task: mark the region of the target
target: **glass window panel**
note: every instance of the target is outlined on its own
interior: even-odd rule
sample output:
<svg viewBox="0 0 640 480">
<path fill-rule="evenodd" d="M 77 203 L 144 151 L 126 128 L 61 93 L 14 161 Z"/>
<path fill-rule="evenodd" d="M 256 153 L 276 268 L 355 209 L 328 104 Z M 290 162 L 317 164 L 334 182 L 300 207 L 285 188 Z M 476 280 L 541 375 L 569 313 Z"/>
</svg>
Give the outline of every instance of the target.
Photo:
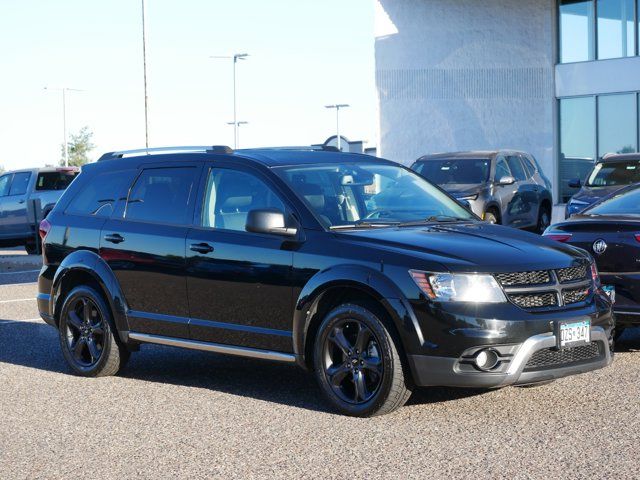
<svg viewBox="0 0 640 480">
<path fill-rule="evenodd" d="M 595 155 L 596 118 L 594 97 L 579 97 L 581 98 L 560 99 L 560 150 L 559 173 L 559 191 L 562 202 L 566 202 L 576 191 L 568 186 L 570 180 L 576 178 L 584 180 L 593 166 Z"/>
<path fill-rule="evenodd" d="M 593 60 L 594 28 L 594 5 L 592 0 L 581 1 L 569 0 L 562 0 L 560 3 L 560 33 L 560 62 L 564 63 Z"/>
<path fill-rule="evenodd" d="M 607 153 L 627 153 L 634 152 L 638 149 L 636 143 L 637 137 L 637 118 L 636 111 L 637 103 L 635 94 L 622 94 L 620 95 L 606 95 L 598 97 L 598 155 L 602 156 Z"/>
<path fill-rule="evenodd" d="M 597 5 L 598 59 L 617 58 L 635 55 L 635 44 L 634 39 L 635 35 L 634 22 L 634 0 L 598 0 Z"/>
<path fill-rule="evenodd" d="M 9 195 L 23 195 L 27 192 L 27 188 L 30 180 L 31 173 L 18 173 L 14 174 L 13 180 L 10 188 Z"/>
</svg>

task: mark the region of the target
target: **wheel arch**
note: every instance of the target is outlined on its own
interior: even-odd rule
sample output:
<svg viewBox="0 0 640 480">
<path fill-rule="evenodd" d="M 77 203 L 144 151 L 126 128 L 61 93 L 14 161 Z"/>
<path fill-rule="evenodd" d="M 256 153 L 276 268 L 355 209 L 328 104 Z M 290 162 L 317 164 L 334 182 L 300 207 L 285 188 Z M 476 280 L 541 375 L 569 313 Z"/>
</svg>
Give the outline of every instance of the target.
<svg viewBox="0 0 640 480">
<path fill-rule="evenodd" d="M 333 308 L 346 301 L 369 300 L 374 302 L 387 317 L 380 320 L 389 321 L 392 332 L 399 340 L 398 348 L 404 356 L 408 341 L 415 341 L 416 346 L 424 343 L 422 332 L 408 301 L 397 286 L 381 272 L 370 268 L 356 265 L 344 265 L 320 271 L 309 280 L 298 297 L 294 313 L 293 328 L 293 348 L 300 366 L 306 369 L 311 369 L 313 343 L 319 327 L 325 315 Z"/>
<path fill-rule="evenodd" d="M 484 211 L 485 213 L 491 211 L 493 211 L 497 216 L 498 223 L 502 223 L 502 212 L 501 207 L 497 201 L 493 200 L 489 202 L 485 205 Z"/>
<path fill-rule="evenodd" d="M 83 284 L 95 287 L 105 298 L 110 308 L 116 328 L 122 341 L 126 343 L 129 329 L 126 315 L 127 307 L 124 296 L 117 280 L 107 263 L 94 252 L 87 250 L 77 250 L 66 257 L 57 269 L 52 283 L 49 309 L 49 313 L 58 325 L 59 320 L 58 316 L 66 295 L 75 286 Z"/>
</svg>

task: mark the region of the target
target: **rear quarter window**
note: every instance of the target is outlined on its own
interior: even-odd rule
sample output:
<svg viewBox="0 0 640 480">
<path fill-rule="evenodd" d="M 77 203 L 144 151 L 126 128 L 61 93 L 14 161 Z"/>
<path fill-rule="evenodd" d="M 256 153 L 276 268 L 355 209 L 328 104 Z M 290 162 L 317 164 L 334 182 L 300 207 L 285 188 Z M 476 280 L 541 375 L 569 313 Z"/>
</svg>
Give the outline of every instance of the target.
<svg viewBox="0 0 640 480">
<path fill-rule="evenodd" d="M 124 194 L 132 179 L 134 171 L 112 171 L 98 174 L 88 179 L 85 185 L 81 186 L 79 191 L 70 202 L 65 211 L 66 214 L 95 216 L 100 217 L 109 217 L 113 212 L 117 201 Z"/>
<path fill-rule="evenodd" d="M 76 176 L 78 172 L 58 171 L 52 172 L 40 172 L 37 177 L 35 191 L 58 191 L 65 190 Z"/>
</svg>

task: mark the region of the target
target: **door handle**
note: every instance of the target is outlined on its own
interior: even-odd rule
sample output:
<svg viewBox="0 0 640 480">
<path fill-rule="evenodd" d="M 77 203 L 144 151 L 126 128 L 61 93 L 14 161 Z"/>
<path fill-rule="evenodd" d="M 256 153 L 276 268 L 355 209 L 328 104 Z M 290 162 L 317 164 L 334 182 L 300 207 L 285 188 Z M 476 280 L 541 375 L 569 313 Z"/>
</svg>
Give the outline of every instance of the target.
<svg viewBox="0 0 640 480">
<path fill-rule="evenodd" d="M 200 253 L 205 254 L 214 251 L 213 247 L 207 243 L 202 242 L 204 243 L 199 243 L 191 244 L 190 246 L 190 250 Z"/>
<path fill-rule="evenodd" d="M 26 202 L 24 201 L 26 200 L 22 199 L 17 202 L 20 204 L 22 204 Z"/>
<path fill-rule="evenodd" d="M 104 240 L 112 243 L 117 244 L 122 242 L 126 239 L 119 234 L 115 233 L 116 234 L 108 234 L 104 236 Z"/>
</svg>

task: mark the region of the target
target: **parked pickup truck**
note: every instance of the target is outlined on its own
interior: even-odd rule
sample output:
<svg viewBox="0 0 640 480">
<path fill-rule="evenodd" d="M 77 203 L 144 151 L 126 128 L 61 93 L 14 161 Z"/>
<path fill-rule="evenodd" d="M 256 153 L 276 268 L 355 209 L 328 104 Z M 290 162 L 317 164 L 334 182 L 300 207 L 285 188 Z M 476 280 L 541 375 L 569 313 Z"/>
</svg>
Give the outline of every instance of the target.
<svg viewBox="0 0 640 480">
<path fill-rule="evenodd" d="M 32 209 L 33 199 L 39 199 L 41 211 L 40 219 L 45 217 L 53 208 L 63 192 L 80 171 L 77 167 L 53 167 L 49 168 L 19 170 L 8 172 L 0 176 L 0 246 L 13 246 L 24 245 L 28 253 L 34 253 L 36 249 L 35 237 L 36 223 Z"/>
</svg>

